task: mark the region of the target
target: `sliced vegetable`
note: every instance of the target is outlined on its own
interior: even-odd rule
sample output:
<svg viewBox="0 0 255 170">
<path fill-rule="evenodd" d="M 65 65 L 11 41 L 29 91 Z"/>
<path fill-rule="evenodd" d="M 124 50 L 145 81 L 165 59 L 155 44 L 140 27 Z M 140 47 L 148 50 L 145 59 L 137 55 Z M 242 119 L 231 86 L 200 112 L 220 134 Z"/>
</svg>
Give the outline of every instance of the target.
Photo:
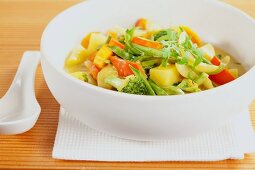
<svg viewBox="0 0 255 170">
<path fill-rule="evenodd" d="M 87 75 L 88 79 L 88 83 L 93 85 L 97 85 L 97 83 L 95 79 L 93 78 L 91 74 L 89 74 Z"/>
<path fill-rule="evenodd" d="M 117 77 L 113 77 L 111 76 L 106 78 L 105 82 L 109 84 L 114 87 L 120 92 L 131 94 L 142 95 L 149 95 L 148 90 L 143 80 L 139 77 L 132 75 L 129 76 L 124 79 L 121 79 Z"/>
<path fill-rule="evenodd" d="M 84 72 L 78 71 L 80 72 L 77 72 L 71 73 L 72 76 L 76 78 L 85 82 L 88 82 L 88 77 L 86 73 Z"/>
<path fill-rule="evenodd" d="M 150 48 L 143 46 L 135 44 L 132 45 L 137 49 L 141 51 L 146 55 L 148 56 L 159 57 L 163 57 L 163 52 L 159 50 L 151 48 Z"/>
<path fill-rule="evenodd" d="M 93 65 L 93 61 L 89 60 L 86 60 L 84 63 L 84 65 L 86 69 L 86 70 L 90 70 L 91 66 Z"/>
<path fill-rule="evenodd" d="M 116 38 L 121 35 L 124 35 L 126 31 L 126 29 L 122 27 L 118 26 L 115 26 L 113 27 L 107 31 L 107 35 L 109 35 L 113 37 L 114 38 Z"/>
<path fill-rule="evenodd" d="M 219 66 L 221 63 L 220 59 L 216 56 L 215 56 L 211 59 L 211 63 L 214 65 Z"/>
<path fill-rule="evenodd" d="M 146 29 L 147 21 L 146 19 L 142 18 L 140 18 L 140 19 L 136 21 L 135 26 L 138 27 L 139 27 L 144 30 Z"/>
<path fill-rule="evenodd" d="M 141 62 L 142 67 L 145 69 L 150 69 L 156 66 L 157 66 L 162 62 L 161 59 L 155 58 L 157 59 L 153 59 Z"/>
<path fill-rule="evenodd" d="M 199 48 L 203 53 L 205 58 L 210 61 L 211 61 L 214 56 L 216 55 L 214 47 L 210 44 L 207 44 Z"/>
<path fill-rule="evenodd" d="M 96 56 L 97 52 L 97 51 L 94 52 L 89 55 L 87 62 L 88 60 L 92 62 L 93 62 Z"/>
<path fill-rule="evenodd" d="M 97 78 L 97 80 L 98 86 L 104 88 L 108 89 L 112 89 L 112 86 L 104 81 L 107 79 L 105 78 L 110 77 L 118 77 L 118 73 L 116 69 L 111 65 L 109 65 L 105 67 L 98 73 Z"/>
<path fill-rule="evenodd" d="M 150 79 L 151 79 L 157 84 L 161 87 L 166 87 L 174 84 L 179 82 L 181 79 L 181 77 L 175 66 L 176 65 L 168 65 L 167 67 L 163 67 L 161 66 L 150 69 Z"/>
<path fill-rule="evenodd" d="M 88 56 L 88 51 L 80 45 L 79 45 L 73 49 L 67 58 L 65 62 L 65 63 L 67 66 L 71 66 L 78 65 L 85 61 L 89 55 Z"/>
<path fill-rule="evenodd" d="M 93 63 L 99 68 L 103 68 L 105 65 L 106 64 L 105 61 L 110 58 L 113 54 L 112 50 L 108 47 L 105 44 L 104 46 L 100 48 L 100 49 L 97 53 L 94 59 Z"/>
<path fill-rule="evenodd" d="M 137 56 L 136 59 L 135 57 L 133 61 L 137 61 L 141 62 L 154 59 L 160 59 L 152 56 L 143 55 L 141 56 Z"/>
<path fill-rule="evenodd" d="M 143 55 L 143 52 L 135 47 L 133 46 L 132 42 L 131 42 L 134 36 L 135 27 L 130 28 L 132 29 L 127 29 L 125 34 L 124 35 L 125 49 L 132 54 L 137 55 Z"/>
<path fill-rule="evenodd" d="M 153 36 L 153 40 L 156 41 L 160 38 L 167 35 L 167 30 L 163 30 L 156 32 Z"/>
<path fill-rule="evenodd" d="M 222 64 L 218 66 L 204 63 L 201 63 L 195 67 L 195 71 L 196 70 L 200 72 L 204 72 L 210 75 L 218 74 L 219 73 L 223 70 L 224 70 L 225 66 L 226 65 Z"/>
<path fill-rule="evenodd" d="M 111 40 L 109 42 L 109 46 L 116 46 L 122 49 L 124 49 L 125 45 L 121 43 L 117 40 L 113 38 L 111 38 Z"/>
<path fill-rule="evenodd" d="M 194 81 L 199 87 L 201 85 L 208 79 L 209 75 L 205 73 L 201 73 Z"/>
<path fill-rule="evenodd" d="M 116 32 L 111 31 L 107 31 L 106 35 L 108 35 L 110 37 L 114 38 L 118 38 L 118 36 Z"/>
<path fill-rule="evenodd" d="M 154 91 L 157 95 L 163 95 L 161 96 L 165 95 L 168 95 L 168 93 L 163 89 L 156 84 L 153 80 L 149 79 L 149 81 L 148 79 L 149 83 Z"/>
<path fill-rule="evenodd" d="M 135 58 L 133 55 L 127 52 L 123 49 L 120 48 L 116 46 L 113 46 L 109 48 L 111 48 L 111 49 L 115 54 L 123 59 L 128 60 L 134 60 Z"/>
<path fill-rule="evenodd" d="M 238 69 L 230 69 L 228 70 L 233 77 L 238 78 L 239 74 L 239 73 Z"/>
<path fill-rule="evenodd" d="M 228 65 L 230 61 L 230 57 L 228 56 L 226 56 L 221 59 L 220 59 L 216 56 L 214 56 L 211 61 L 212 64 L 218 66 L 222 63 L 226 65 Z"/>
<path fill-rule="evenodd" d="M 187 37 L 187 33 L 186 32 L 182 32 L 179 37 L 178 43 L 181 44 L 185 43 Z"/>
<path fill-rule="evenodd" d="M 208 78 L 203 82 L 203 86 L 207 89 L 211 89 L 214 88 L 212 81 Z"/>
<path fill-rule="evenodd" d="M 136 29 L 135 28 L 134 35 L 132 36 L 137 37 L 145 37 L 143 36 L 147 34 L 147 31 L 146 30 Z"/>
<path fill-rule="evenodd" d="M 74 77 L 86 82 L 88 82 L 90 84 L 97 85 L 97 82 L 96 81 L 89 72 L 82 71 L 79 71 L 71 73 L 72 77 L 73 75 Z M 87 65 L 89 65 L 89 68 L 88 66 L 89 70 L 91 70 L 92 62 L 88 61 L 89 62 L 91 63 Z"/>
<path fill-rule="evenodd" d="M 183 90 L 187 92 L 192 92 L 190 93 L 194 92 L 198 92 L 201 91 L 198 86 L 198 84 L 197 84 L 193 81 L 189 79 L 185 79 L 176 87 L 178 87 Z"/>
<path fill-rule="evenodd" d="M 110 60 L 113 65 L 117 70 L 120 77 L 124 77 L 134 74 L 132 70 L 130 69 L 130 65 L 139 70 L 141 70 L 142 69 L 140 65 L 140 64 L 134 62 L 126 61 L 120 58 L 115 56 L 111 56 L 110 59 Z"/>
<path fill-rule="evenodd" d="M 203 45 L 202 44 L 202 40 L 199 38 L 198 34 L 193 31 L 190 27 L 186 26 L 180 26 L 191 38 L 192 42 L 198 45 L 199 46 Z"/>
<path fill-rule="evenodd" d="M 175 42 L 177 43 L 179 39 L 179 35 L 180 36 L 178 32 L 171 28 L 163 30 L 161 30 L 157 32 L 154 36 L 154 40 L 160 42 L 164 40 L 164 41 L 168 41 Z"/>
<path fill-rule="evenodd" d="M 210 75 L 209 78 L 214 82 L 219 85 L 222 85 L 230 82 L 236 79 L 235 78 L 227 69 L 224 69 L 223 71 L 219 73 L 214 75 Z"/>
<path fill-rule="evenodd" d="M 235 78 L 228 70 L 229 69 L 223 69 L 222 71 L 217 74 L 211 75 L 209 76 L 210 80 L 212 80 L 214 82 L 219 85 L 222 85 L 232 81 L 236 79 Z M 215 56 L 211 62 L 213 62 L 211 63 L 215 65 L 219 64 L 219 62 L 220 60 Z"/>
<path fill-rule="evenodd" d="M 145 34 L 141 35 L 137 35 L 135 36 L 140 36 L 144 38 L 153 40 L 153 35 L 158 31 L 147 31 Z"/>
<path fill-rule="evenodd" d="M 171 49 L 170 45 L 166 44 L 162 50 L 162 54 L 163 53 L 161 66 L 164 67 L 166 67 L 168 65 L 171 54 Z"/>
<path fill-rule="evenodd" d="M 183 77 L 188 78 L 193 80 L 194 79 L 198 77 L 198 76 L 188 65 L 180 64 L 176 63 L 175 65 L 178 71 Z"/>
<path fill-rule="evenodd" d="M 230 56 L 226 56 L 222 58 L 221 61 L 223 63 L 226 65 L 228 65 L 230 61 Z"/>
<path fill-rule="evenodd" d="M 152 22 L 149 20 L 142 18 L 140 18 L 135 24 L 136 27 L 138 27 L 143 30 L 152 31 L 156 31 L 162 29 L 160 28 L 162 27 L 157 24 L 153 22 Z"/>
<path fill-rule="evenodd" d="M 167 92 L 168 95 L 181 95 L 186 94 L 182 91 L 183 90 L 175 86 L 169 86 L 167 87 L 162 88 Z"/>
<path fill-rule="evenodd" d="M 101 69 L 97 68 L 97 66 L 93 64 L 91 65 L 93 66 L 91 66 L 89 71 L 93 78 L 93 79 L 97 80 L 97 76 L 100 70 Z"/>
<path fill-rule="evenodd" d="M 159 42 L 153 41 L 140 37 L 134 37 L 132 41 L 132 43 L 147 47 L 155 49 L 162 49 L 163 47 Z"/>
<path fill-rule="evenodd" d="M 107 42 L 108 37 L 100 33 L 92 33 L 90 36 L 90 38 L 87 50 L 88 50 L 89 54 L 91 54 L 96 51 L 103 45 Z"/>
<path fill-rule="evenodd" d="M 92 32 L 88 34 L 87 35 L 87 36 L 82 39 L 81 44 L 85 49 L 87 49 L 90 41 L 91 36 L 93 33 L 98 34 L 98 32 Z"/>
<path fill-rule="evenodd" d="M 209 62 L 203 55 L 203 52 L 198 48 L 197 47 L 197 46 L 193 44 L 189 37 L 186 37 L 186 39 L 184 43 L 182 45 L 184 49 L 185 53 L 184 51 L 183 53 L 181 49 L 182 55 L 184 54 L 187 55 L 188 61 L 189 64 L 193 66 L 193 68 L 197 66 L 198 65 L 203 62 L 207 64 L 210 64 L 210 60 Z"/>
<path fill-rule="evenodd" d="M 145 76 L 142 72 L 131 65 L 130 66 L 130 67 L 136 77 L 140 78 L 144 83 L 148 91 L 148 94 L 151 95 L 156 95 L 150 84 Z"/>
</svg>

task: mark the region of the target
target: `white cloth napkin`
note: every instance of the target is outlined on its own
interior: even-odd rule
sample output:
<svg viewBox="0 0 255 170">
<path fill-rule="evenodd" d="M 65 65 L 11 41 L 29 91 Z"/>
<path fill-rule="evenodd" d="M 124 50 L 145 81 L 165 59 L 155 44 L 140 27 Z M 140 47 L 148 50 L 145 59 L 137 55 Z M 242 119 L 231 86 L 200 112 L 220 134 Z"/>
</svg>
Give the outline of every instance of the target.
<svg viewBox="0 0 255 170">
<path fill-rule="evenodd" d="M 245 153 L 250 153 L 255 151 L 255 136 L 252 128 L 248 111 L 238 116 L 232 121 L 228 122 L 225 126 L 196 136 L 183 139 L 175 139 L 156 142 L 142 142 L 122 139 L 104 134 L 88 127 L 74 118 L 62 108 L 60 108 L 59 122 L 52 156 L 57 159 L 76 160 L 116 161 L 133 161 L 137 162 L 142 161 L 214 161 L 226 159 L 243 159 Z"/>
</svg>

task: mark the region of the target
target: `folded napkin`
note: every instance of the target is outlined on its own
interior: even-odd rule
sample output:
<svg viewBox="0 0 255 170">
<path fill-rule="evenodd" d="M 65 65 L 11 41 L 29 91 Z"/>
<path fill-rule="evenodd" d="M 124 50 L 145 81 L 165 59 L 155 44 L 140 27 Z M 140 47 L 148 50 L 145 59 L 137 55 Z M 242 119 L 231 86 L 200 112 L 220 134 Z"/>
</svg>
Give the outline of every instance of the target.
<svg viewBox="0 0 255 170">
<path fill-rule="evenodd" d="M 76 160 L 114 161 L 133 161 L 137 162 L 142 161 L 214 161 L 228 159 L 243 159 L 245 153 L 249 153 L 255 151 L 255 136 L 251 125 L 248 111 L 241 114 L 221 128 L 216 129 L 191 137 L 180 139 L 174 139 L 155 142 L 144 142 L 128 140 L 123 139 L 111 136 L 108 135 L 90 128 L 74 118 L 62 108 L 60 110 L 58 127 L 52 156 L 57 159 Z"/>
</svg>

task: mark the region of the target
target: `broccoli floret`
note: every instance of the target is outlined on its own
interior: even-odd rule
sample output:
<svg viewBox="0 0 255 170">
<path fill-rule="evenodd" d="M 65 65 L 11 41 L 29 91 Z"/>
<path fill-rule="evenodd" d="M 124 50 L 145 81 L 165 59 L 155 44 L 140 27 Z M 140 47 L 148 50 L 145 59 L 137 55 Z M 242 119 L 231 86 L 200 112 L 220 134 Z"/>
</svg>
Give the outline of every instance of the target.
<svg viewBox="0 0 255 170">
<path fill-rule="evenodd" d="M 193 81 L 189 79 L 184 79 L 177 87 L 187 92 L 192 92 L 190 93 L 197 92 L 201 91 L 198 86 L 198 84 Z"/>
<path fill-rule="evenodd" d="M 140 79 L 141 80 L 142 80 L 146 87 L 148 91 L 149 96 L 150 95 L 156 95 L 153 89 L 147 79 L 145 75 L 141 73 L 142 72 L 138 70 L 130 65 L 130 69 L 133 71 L 134 75 Z"/>
<path fill-rule="evenodd" d="M 129 76 L 124 79 L 121 79 L 117 77 L 113 76 L 107 77 L 105 80 L 105 82 L 116 88 L 119 92 L 130 93 L 128 94 L 146 95 L 156 95 L 150 84 L 146 78 L 145 75 L 135 68 L 130 65 L 130 69 L 133 71 L 134 75 Z"/>
<path fill-rule="evenodd" d="M 144 95 L 148 95 L 148 91 L 146 86 L 142 79 L 133 75 L 129 76 L 124 79 L 121 79 L 117 77 L 110 77 L 106 78 L 106 82 L 114 87 L 120 92 L 128 93 L 131 94 Z"/>
</svg>

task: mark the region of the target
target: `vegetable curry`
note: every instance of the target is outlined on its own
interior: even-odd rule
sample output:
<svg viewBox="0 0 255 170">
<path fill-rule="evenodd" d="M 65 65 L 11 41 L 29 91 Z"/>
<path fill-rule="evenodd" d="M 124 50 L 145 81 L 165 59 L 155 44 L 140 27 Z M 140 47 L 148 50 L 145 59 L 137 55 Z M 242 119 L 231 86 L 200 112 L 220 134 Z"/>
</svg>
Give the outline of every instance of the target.
<svg viewBox="0 0 255 170">
<path fill-rule="evenodd" d="M 177 95 L 197 92 L 213 88 L 233 81 L 245 72 L 244 68 L 236 60 L 226 53 L 221 50 L 217 49 L 212 45 L 208 43 L 203 43 L 199 36 L 192 29 L 187 26 L 176 26 L 164 29 L 148 20 L 141 18 L 131 28 L 127 29 L 119 27 L 115 27 L 104 33 L 92 32 L 83 38 L 80 44 L 75 47 L 70 53 L 65 62 L 65 68 L 68 73 L 82 81 L 108 89 L 131 94 L 144 95 Z"/>
</svg>

